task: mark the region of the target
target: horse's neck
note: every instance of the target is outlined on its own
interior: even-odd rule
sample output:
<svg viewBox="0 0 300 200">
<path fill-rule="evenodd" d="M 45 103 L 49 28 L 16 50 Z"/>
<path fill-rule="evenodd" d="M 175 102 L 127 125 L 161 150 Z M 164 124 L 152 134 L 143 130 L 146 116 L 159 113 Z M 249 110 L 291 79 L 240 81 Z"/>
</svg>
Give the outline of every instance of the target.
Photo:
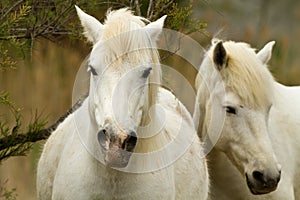
<svg viewBox="0 0 300 200">
<path fill-rule="evenodd" d="M 148 86 L 148 90 L 146 96 L 143 109 L 142 117 L 141 121 L 140 126 L 146 126 L 150 123 L 151 123 L 152 118 L 150 114 L 150 112 L 156 113 L 155 106 L 158 100 L 159 84 L 160 86 L 161 78 L 161 69 L 159 65 L 158 65 L 156 66 L 155 66 L 153 74 L 150 74 Z"/>
<path fill-rule="evenodd" d="M 153 106 L 147 115 L 147 124 L 144 124 L 138 128 L 138 135 L 140 136 L 136 147 L 136 152 L 139 153 L 145 153 L 155 151 L 163 147 L 168 141 L 165 132 L 162 122 L 163 121 L 164 121 L 161 117 L 159 113 L 159 110 L 154 106 Z"/>
<path fill-rule="evenodd" d="M 99 159 L 103 160 L 102 156 L 102 152 L 100 151 L 99 144 L 97 139 L 97 135 L 98 129 L 97 131 L 97 126 L 94 126 L 95 123 L 91 117 L 90 113 L 89 112 L 89 97 L 87 97 L 80 108 L 74 112 L 74 119 L 76 131 L 82 144 L 85 148 L 91 155 L 97 159 Z"/>
<path fill-rule="evenodd" d="M 300 119 L 300 104 L 298 103 L 300 98 L 300 87 L 298 86 L 286 86 L 276 82 L 274 82 L 274 91 L 275 89 L 274 95 L 274 99 L 272 108 L 276 110 L 277 111 L 279 116 L 276 116 L 276 118 L 282 118 L 282 120 L 285 120 L 286 116 L 297 119 L 297 120 Z"/>
<path fill-rule="evenodd" d="M 196 84 L 197 90 L 197 95 L 196 99 L 197 105 L 195 108 L 194 115 L 194 122 L 196 126 L 198 135 L 203 139 L 207 133 L 207 123 L 206 119 L 210 111 L 207 110 L 207 104 L 209 101 L 210 96 L 216 86 L 216 83 L 214 79 L 215 76 L 214 71 L 211 67 L 207 67 L 203 68 L 202 68 L 197 76 Z"/>
</svg>

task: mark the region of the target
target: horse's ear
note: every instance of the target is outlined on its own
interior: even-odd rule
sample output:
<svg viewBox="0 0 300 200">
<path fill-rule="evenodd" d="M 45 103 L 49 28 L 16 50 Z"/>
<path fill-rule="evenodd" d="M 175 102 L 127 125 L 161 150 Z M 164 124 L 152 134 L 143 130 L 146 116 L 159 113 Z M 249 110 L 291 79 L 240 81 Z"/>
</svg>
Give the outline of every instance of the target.
<svg viewBox="0 0 300 200">
<path fill-rule="evenodd" d="M 82 11 L 79 7 L 75 5 L 75 6 L 77 13 L 78 16 L 84 29 L 84 33 L 83 33 L 88 40 L 94 44 L 98 41 L 96 40 L 98 40 L 103 28 L 103 25 L 95 18 L 89 15 Z"/>
<path fill-rule="evenodd" d="M 263 64 L 267 64 L 270 59 L 272 54 L 272 50 L 275 43 L 275 41 L 270 41 L 272 42 L 268 42 L 257 54 L 258 59 L 260 59 L 261 60 Z"/>
<path fill-rule="evenodd" d="M 167 15 L 165 15 L 163 16 L 157 20 L 153 22 L 150 23 L 144 27 L 146 29 L 150 36 L 152 40 L 157 41 L 159 37 L 159 36 L 162 31 L 164 24 L 165 18 L 166 20 Z"/>
<path fill-rule="evenodd" d="M 213 60 L 216 66 L 219 71 L 224 67 L 226 66 L 227 60 L 227 54 L 222 42 L 222 41 L 218 43 L 217 43 L 214 49 L 213 54 Z"/>
</svg>

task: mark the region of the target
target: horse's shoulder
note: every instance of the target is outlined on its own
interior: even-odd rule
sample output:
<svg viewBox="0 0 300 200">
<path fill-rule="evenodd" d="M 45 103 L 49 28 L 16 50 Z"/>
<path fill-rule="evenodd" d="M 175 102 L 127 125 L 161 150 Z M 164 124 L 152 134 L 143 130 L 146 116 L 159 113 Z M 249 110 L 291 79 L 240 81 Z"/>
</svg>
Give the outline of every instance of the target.
<svg viewBox="0 0 300 200">
<path fill-rule="evenodd" d="M 74 113 L 72 113 L 63 120 L 51 134 L 44 145 L 43 151 L 41 157 L 42 162 L 54 163 L 53 164 L 54 166 L 58 164 L 60 160 L 61 156 L 62 153 L 71 136 L 76 128 L 76 127 L 74 114 L 79 111 L 77 109 Z"/>
<path fill-rule="evenodd" d="M 53 182 L 55 178 L 58 166 L 60 162 L 61 158 L 62 151 L 64 150 L 69 133 L 72 122 L 72 117 L 70 114 L 65 120 L 60 123 L 56 129 L 52 132 L 50 136 L 47 140 L 45 144 L 38 164 L 37 171 L 37 186 L 39 195 L 44 197 L 45 195 L 51 197 Z"/>
</svg>

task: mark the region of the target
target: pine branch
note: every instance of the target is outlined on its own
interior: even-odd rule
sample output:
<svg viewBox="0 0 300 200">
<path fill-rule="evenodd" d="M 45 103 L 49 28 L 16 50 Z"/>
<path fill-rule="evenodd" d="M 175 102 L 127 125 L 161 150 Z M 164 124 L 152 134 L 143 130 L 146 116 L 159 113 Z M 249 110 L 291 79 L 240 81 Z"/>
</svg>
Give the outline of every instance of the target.
<svg viewBox="0 0 300 200">
<path fill-rule="evenodd" d="M 25 39 L 31 39 L 31 35 L 29 34 L 24 34 L 20 35 L 16 35 L 4 36 L 0 37 L 0 40 L 4 40 L 8 41 L 12 39 L 18 39 L 16 40 Z"/>
<path fill-rule="evenodd" d="M 38 141 L 47 139 L 51 134 L 58 126 L 60 123 L 64 121 L 67 117 L 81 106 L 86 97 L 85 95 L 83 98 L 82 98 L 78 101 L 66 112 L 60 117 L 59 116 L 58 120 L 47 128 L 44 129 L 34 128 L 25 133 L 10 134 L 1 138 L 0 139 L 0 152 L 5 151 L 7 151 L 7 153 L 3 153 L 6 155 L 0 157 L 0 161 L 5 158 L 11 156 L 8 151 L 11 148 L 18 147 L 18 145 L 22 145 L 28 143 L 33 143 Z M 38 120 L 36 120 L 33 124 L 34 127 L 37 124 L 39 124 Z M 2 134 L 1 132 L 0 135 Z"/>
</svg>

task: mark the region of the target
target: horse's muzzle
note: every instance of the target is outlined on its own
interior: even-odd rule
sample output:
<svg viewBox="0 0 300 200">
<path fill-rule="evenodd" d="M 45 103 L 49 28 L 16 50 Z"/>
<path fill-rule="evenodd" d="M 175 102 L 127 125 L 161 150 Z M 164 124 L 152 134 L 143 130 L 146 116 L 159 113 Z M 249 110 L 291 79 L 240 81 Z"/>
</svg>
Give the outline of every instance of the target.
<svg viewBox="0 0 300 200">
<path fill-rule="evenodd" d="M 281 171 L 277 172 L 279 173 L 273 177 L 269 177 L 258 171 L 254 171 L 252 174 L 252 175 L 251 179 L 246 172 L 246 179 L 249 190 L 250 188 L 251 193 L 255 195 L 266 194 L 276 190 L 277 188 L 277 186 L 280 180 L 281 175 Z"/>
<path fill-rule="evenodd" d="M 106 166 L 114 168 L 125 168 L 128 164 L 129 161 L 132 154 L 132 152 L 129 152 L 122 149 L 118 147 L 114 146 L 113 147 L 106 151 L 105 160 L 105 162 Z"/>
<path fill-rule="evenodd" d="M 136 133 L 132 131 L 130 134 L 126 134 L 126 132 L 122 131 L 117 131 L 116 130 L 117 134 L 111 129 L 103 129 L 98 132 L 98 141 L 105 156 L 104 160 L 106 165 L 106 166 L 114 168 L 123 168 L 127 166 L 133 151 L 136 145 L 137 141 Z"/>
</svg>

